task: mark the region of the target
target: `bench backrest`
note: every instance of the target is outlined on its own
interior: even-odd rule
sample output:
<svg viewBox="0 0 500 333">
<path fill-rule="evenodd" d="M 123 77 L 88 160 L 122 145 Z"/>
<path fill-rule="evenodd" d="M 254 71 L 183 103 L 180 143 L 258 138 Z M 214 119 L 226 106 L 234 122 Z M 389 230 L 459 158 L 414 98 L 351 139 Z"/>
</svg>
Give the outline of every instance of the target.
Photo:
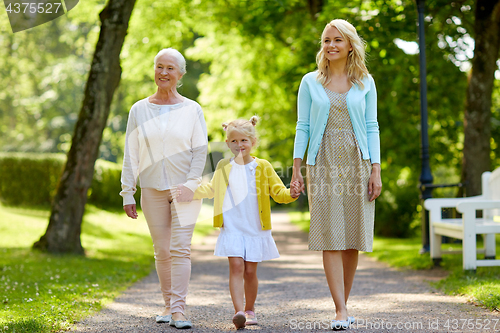
<svg viewBox="0 0 500 333">
<path fill-rule="evenodd" d="M 486 192 L 482 192 L 487 195 L 485 199 L 490 200 L 500 200 L 500 167 L 499 167 L 489 174 L 488 180 L 487 181 L 487 185 Z M 485 213 L 490 216 L 500 216 L 500 209 L 495 209 Z"/>
</svg>

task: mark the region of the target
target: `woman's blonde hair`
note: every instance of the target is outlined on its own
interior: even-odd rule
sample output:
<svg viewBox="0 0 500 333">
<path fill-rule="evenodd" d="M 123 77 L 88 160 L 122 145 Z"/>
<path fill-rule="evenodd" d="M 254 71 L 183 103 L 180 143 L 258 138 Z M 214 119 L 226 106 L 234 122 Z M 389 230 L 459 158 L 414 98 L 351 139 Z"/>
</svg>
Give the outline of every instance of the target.
<svg viewBox="0 0 500 333">
<path fill-rule="evenodd" d="M 250 138 L 254 145 L 257 141 L 257 137 L 255 127 L 259 119 L 259 117 L 254 114 L 249 120 L 241 119 L 237 119 L 232 121 L 228 123 L 223 123 L 222 126 L 226 133 L 226 137 L 230 136 L 231 132 L 236 131 Z"/>
<path fill-rule="evenodd" d="M 340 33 L 345 40 L 351 44 L 352 49 L 349 53 L 346 66 L 348 78 L 352 85 L 358 84 L 362 89 L 364 86 L 361 79 L 370 74 L 365 64 L 365 41 L 358 35 L 354 26 L 345 20 L 339 19 L 334 19 L 327 24 L 324 29 L 321 38 L 321 47 L 316 57 L 316 60 L 318 68 L 318 81 L 325 87 L 331 80 L 331 75 L 329 69 L 329 60 L 326 59 L 323 49 L 325 30 L 331 27 L 335 27 Z"/>
</svg>

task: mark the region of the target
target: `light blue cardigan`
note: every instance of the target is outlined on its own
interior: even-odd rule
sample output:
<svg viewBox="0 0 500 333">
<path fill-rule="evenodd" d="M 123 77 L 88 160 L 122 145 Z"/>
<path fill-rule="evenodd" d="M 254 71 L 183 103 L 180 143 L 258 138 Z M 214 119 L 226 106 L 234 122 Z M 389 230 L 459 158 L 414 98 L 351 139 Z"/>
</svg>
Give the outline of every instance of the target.
<svg viewBox="0 0 500 333">
<path fill-rule="evenodd" d="M 322 84 L 316 80 L 317 72 L 310 72 L 304 76 L 300 85 L 298 95 L 298 119 L 297 123 L 293 157 L 303 159 L 309 141 L 309 148 L 307 156 L 307 165 L 315 165 L 316 158 L 327 122 L 330 108 L 330 104 L 329 99 Z M 361 150 L 363 159 L 370 159 L 372 163 L 380 163 L 380 149 L 379 128 L 377 120 L 377 99 L 375 83 L 370 75 L 363 79 L 364 88 L 362 89 L 357 85 L 353 85 L 349 91 L 346 98 L 348 110 L 353 127 L 354 132 Z"/>
</svg>

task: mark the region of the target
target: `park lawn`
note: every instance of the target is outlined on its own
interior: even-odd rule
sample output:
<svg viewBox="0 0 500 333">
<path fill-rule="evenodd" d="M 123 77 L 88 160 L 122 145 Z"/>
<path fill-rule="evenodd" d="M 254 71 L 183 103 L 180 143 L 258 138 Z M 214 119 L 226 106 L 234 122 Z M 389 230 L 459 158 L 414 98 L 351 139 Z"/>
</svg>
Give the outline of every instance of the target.
<svg viewBox="0 0 500 333">
<path fill-rule="evenodd" d="M 86 256 L 67 255 L 55 255 L 32 250 L 31 246 L 45 231 L 48 221 L 49 209 L 31 209 L 0 206 L 0 332 L 52 332 L 70 329 L 73 323 L 98 311 L 136 281 L 148 275 L 154 268 L 153 247 L 147 226 L 141 211 L 138 220 L 129 219 L 122 211 L 110 212 L 91 206 L 87 206 L 82 227 L 82 244 L 86 251 Z M 192 242 L 197 242 L 205 235 L 212 231 L 210 216 L 211 208 L 203 204 L 201 216 L 204 221 L 197 223 Z"/>
<path fill-rule="evenodd" d="M 432 284 L 436 288 L 447 294 L 454 295 L 462 295 L 468 298 L 472 302 L 492 310 L 500 311 L 500 267 L 478 267 L 476 273 L 464 272 L 462 268 L 462 256 L 458 254 L 443 255 L 441 267 L 449 272 L 448 276 L 440 281 Z M 420 255 L 419 251 L 421 248 L 421 237 L 415 237 L 406 239 L 400 238 L 384 238 L 375 236 L 374 241 L 373 252 L 365 254 L 387 263 L 391 266 L 402 269 L 433 269 L 433 264 L 429 254 Z M 305 232 L 309 231 L 309 213 L 295 212 L 289 212 L 292 222 Z M 456 244 L 452 243 L 443 245 L 457 250 L 461 249 L 461 244 Z M 497 254 L 500 254 L 500 235 L 497 235 Z M 478 246 L 482 246 L 482 240 L 478 240 Z"/>
</svg>

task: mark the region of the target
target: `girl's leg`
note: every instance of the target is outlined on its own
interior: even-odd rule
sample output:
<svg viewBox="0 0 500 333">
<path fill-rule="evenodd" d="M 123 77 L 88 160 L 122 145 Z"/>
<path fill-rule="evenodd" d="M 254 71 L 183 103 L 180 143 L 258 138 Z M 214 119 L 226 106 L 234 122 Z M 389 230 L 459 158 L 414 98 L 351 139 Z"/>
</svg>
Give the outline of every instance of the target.
<svg viewBox="0 0 500 333">
<path fill-rule="evenodd" d="M 323 251 L 323 264 L 328 285 L 335 305 L 336 315 L 336 320 L 347 320 L 348 314 L 347 315 L 345 292 L 343 263 L 342 256 L 342 251 Z"/>
<path fill-rule="evenodd" d="M 245 263 L 242 257 L 228 257 L 229 263 L 229 288 L 235 311 L 235 313 L 243 311 L 244 307 L 243 305 L 244 301 L 244 283 Z"/>
<path fill-rule="evenodd" d="M 245 311 L 254 311 L 254 305 L 257 297 L 258 289 L 257 267 L 258 263 L 256 262 L 246 262 L 245 260 L 244 279 L 245 301 Z"/>
<path fill-rule="evenodd" d="M 170 195 L 169 191 L 158 191 L 154 189 L 147 188 L 143 188 L 141 192 L 141 207 L 147 222 L 154 246 L 154 253 L 156 270 L 158 275 L 161 290 L 165 304 L 165 309 L 161 315 L 164 316 L 170 314 L 171 286 L 171 261 L 170 250 L 171 222 Z"/>
<path fill-rule="evenodd" d="M 344 288 L 345 302 L 347 303 L 349 296 L 353 283 L 354 278 L 358 263 L 358 257 L 359 251 L 354 249 L 350 249 L 348 250 L 342 251 L 342 257 L 344 276 Z"/>
</svg>

